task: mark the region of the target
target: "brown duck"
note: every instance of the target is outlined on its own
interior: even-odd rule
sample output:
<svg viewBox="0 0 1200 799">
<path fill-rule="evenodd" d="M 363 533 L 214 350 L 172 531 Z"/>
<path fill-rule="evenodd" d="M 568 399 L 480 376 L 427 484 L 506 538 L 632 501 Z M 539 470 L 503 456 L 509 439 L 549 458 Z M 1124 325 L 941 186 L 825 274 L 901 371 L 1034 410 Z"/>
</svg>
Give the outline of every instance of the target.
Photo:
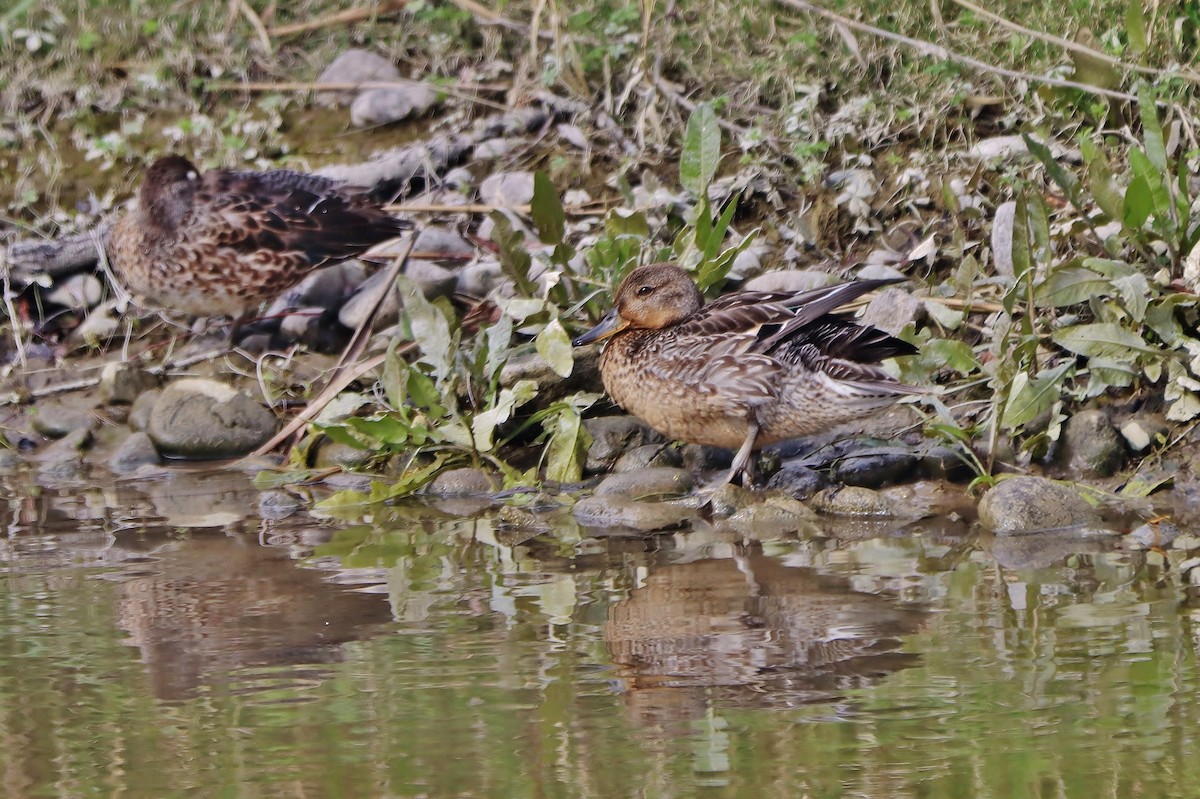
<svg viewBox="0 0 1200 799">
<path fill-rule="evenodd" d="M 228 315 L 237 318 L 301 281 L 312 270 L 360 255 L 374 245 L 396 237 L 411 224 L 388 214 L 361 188 L 346 186 L 328 178 L 285 170 L 262 172 L 217 170 L 201 173 L 186 158 L 172 155 L 159 159 L 147 169 L 138 194 L 138 209 L 122 218 L 113 229 L 109 247 L 111 266 L 126 288 L 153 307 L 198 316 Z"/>
<path fill-rule="evenodd" d="M 862 295 L 895 280 L 862 280 L 804 292 L 741 292 L 725 295 L 707 305 L 688 273 L 671 264 L 659 263 L 634 269 L 619 285 L 613 309 L 598 325 L 572 342 L 577 346 L 608 339 L 599 364 L 605 388 L 615 402 L 670 438 L 738 450 L 726 481 L 741 472 L 749 483 L 751 453 L 761 446 L 822 431 L 892 404 L 899 396 L 924 392 L 898 382 L 876 365 L 884 359 L 917 352 L 913 345 L 832 312 Z"/>
</svg>

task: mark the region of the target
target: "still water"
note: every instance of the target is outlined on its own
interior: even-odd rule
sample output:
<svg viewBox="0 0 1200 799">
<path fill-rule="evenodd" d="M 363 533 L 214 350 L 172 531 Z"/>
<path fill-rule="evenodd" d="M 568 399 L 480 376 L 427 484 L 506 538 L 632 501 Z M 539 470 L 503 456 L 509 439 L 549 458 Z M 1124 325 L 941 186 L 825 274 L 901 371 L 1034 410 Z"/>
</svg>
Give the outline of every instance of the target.
<svg viewBox="0 0 1200 799">
<path fill-rule="evenodd" d="M 1200 722 L 1196 606 L 1173 557 L 1119 551 L 1111 541 L 1066 541 L 1051 548 L 979 538 L 965 526 L 938 519 L 898 526 L 834 523 L 820 536 L 748 542 L 703 528 L 650 538 L 592 537 L 567 522 L 547 533 L 509 529 L 462 506 L 386 508 L 366 525 L 298 517 L 262 520 L 249 475 L 179 476 L 99 488 L 81 478 L 0 477 L 7 530 L 0 555 L 0 792 L 5 797 L 1200 797 Z"/>
</svg>

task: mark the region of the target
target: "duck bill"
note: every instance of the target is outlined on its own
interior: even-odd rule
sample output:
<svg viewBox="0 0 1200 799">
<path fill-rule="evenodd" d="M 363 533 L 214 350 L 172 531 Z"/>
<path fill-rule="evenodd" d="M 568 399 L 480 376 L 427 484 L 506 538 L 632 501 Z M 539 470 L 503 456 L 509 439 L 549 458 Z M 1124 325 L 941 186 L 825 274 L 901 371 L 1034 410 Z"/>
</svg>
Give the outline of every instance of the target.
<svg viewBox="0 0 1200 799">
<path fill-rule="evenodd" d="M 586 345 L 591 343 L 605 340 L 627 328 L 628 323 L 619 316 L 617 309 L 613 308 L 596 326 L 573 340 L 572 345 L 577 347 Z"/>
</svg>

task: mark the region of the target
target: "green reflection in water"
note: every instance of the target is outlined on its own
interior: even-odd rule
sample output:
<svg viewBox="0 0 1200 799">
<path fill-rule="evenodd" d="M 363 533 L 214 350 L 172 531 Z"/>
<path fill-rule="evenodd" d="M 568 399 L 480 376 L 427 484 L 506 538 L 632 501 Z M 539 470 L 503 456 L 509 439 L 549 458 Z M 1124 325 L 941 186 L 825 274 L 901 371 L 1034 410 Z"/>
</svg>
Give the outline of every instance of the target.
<svg viewBox="0 0 1200 799">
<path fill-rule="evenodd" d="M 0 584 L 0 789 L 5 796 L 844 797 L 1183 797 L 1195 795 L 1200 773 L 1194 615 L 1177 573 L 1144 556 L 1090 549 L 1048 565 L 1002 568 L 990 543 L 912 534 L 772 543 L 759 550 L 698 532 L 646 541 L 582 540 L 574 548 L 545 537 L 506 547 L 487 522 L 438 522 L 397 516 L 373 526 L 179 534 L 150 526 L 110 536 L 88 521 L 66 530 L 32 526 L 10 540 Z"/>
</svg>

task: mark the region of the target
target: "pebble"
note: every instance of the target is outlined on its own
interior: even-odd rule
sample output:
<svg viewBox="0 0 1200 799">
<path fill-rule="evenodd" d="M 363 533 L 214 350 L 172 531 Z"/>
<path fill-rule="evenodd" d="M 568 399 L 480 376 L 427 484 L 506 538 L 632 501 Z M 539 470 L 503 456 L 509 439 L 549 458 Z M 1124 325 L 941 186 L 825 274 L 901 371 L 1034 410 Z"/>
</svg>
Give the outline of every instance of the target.
<svg viewBox="0 0 1200 799">
<path fill-rule="evenodd" d="M 272 436 L 277 428 L 277 418 L 259 403 L 225 383 L 205 378 L 186 378 L 175 381 L 164 390 L 150 415 L 147 431 L 161 454 L 171 457 L 202 459 L 234 457 L 249 453 Z"/>
<path fill-rule="evenodd" d="M 1099 515 L 1075 488 L 1044 478 L 1032 476 L 1020 476 L 1002 480 L 983 497 L 978 506 L 979 520 L 982 526 L 1000 535 L 1017 534 L 1034 531 L 1096 526 L 1100 523 Z"/>
<path fill-rule="evenodd" d="M 1113 426 L 1107 414 L 1100 410 L 1084 410 L 1071 417 L 1066 424 L 1063 432 L 1064 444 L 1062 456 L 1072 470 L 1089 477 L 1108 477 L 1120 470 L 1124 463 L 1126 452 L 1123 440 Z"/>
<path fill-rule="evenodd" d="M 649 443 L 662 443 L 664 438 L 635 417 L 627 415 L 591 418 L 584 421 L 584 427 L 592 438 L 592 443 L 589 447 L 584 471 L 590 473 L 611 472 L 617 460 L 624 452 Z"/>
<path fill-rule="evenodd" d="M 862 517 L 891 518 L 898 516 L 897 510 L 889 498 L 870 488 L 853 486 L 827 488 L 814 495 L 810 501 L 810 507 L 818 512 L 833 515 Z"/>
<path fill-rule="evenodd" d="M 399 70 L 388 60 L 374 53 L 361 49 L 353 48 L 342 53 L 321 72 L 316 81 L 318 84 L 327 83 L 359 84 L 367 82 L 397 81 L 401 78 Z M 351 90 L 318 92 L 315 98 L 318 104 L 328 107 L 352 102 L 356 92 Z"/>
<path fill-rule="evenodd" d="M 662 466 L 651 467 L 611 474 L 602 481 L 595 489 L 594 496 L 615 496 L 636 499 L 673 497 L 688 493 L 693 485 L 693 474 L 681 468 Z"/>
<path fill-rule="evenodd" d="M 356 127 L 368 127 L 388 124 L 424 114 L 430 110 L 439 100 L 439 93 L 429 86 L 418 84 L 406 84 L 393 87 L 381 87 L 364 90 L 352 102 L 350 112 L 351 124 Z"/>
<path fill-rule="evenodd" d="M 145 466 L 154 466 L 160 464 L 160 457 L 149 435 L 144 432 L 133 432 L 123 441 L 109 461 L 110 469 L 119 474 L 126 474 L 135 472 Z"/>
<path fill-rule="evenodd" d="M 533 196 L 534 181 L 532 172 L 519 171 L 521 172 L 505 172 L 494 174 L 484 180 L 479 189 L 480 199 L 482 203 L 504 206 L 524 205 L 530 203 Z"/>
<path fill-rule="evenodd" d="M 127 421 L 128 426 L 135 431 L 142 431 L 147 429 L 151 412 L 162 393 L 161 389 L 154 388 L 143 392 L 133 401 Z"/>
<path fill-rule="evenodd" d="M 619 528 L 641 532 L 650 532 L 682 526 L 695 516 L 695 510 L 682 505 L 660 502 L 641 502 L 614 495 L 586 497 L 578 501 L 572 510 L 572 515 L 582 525 L 598 528 Z"/>
<path fill-rule="evenodd" d="M 158 386 L 158 379 L 136 365 L 129 363 L 108 363 L 102 368 L 99 389 L 99 395 L 102 401 L 107 404 L 119 403 L 131 404 L 143 393 Z"/>
<path fill-rule="evenodd" d="M 490 494 L 497 489 L 488 473 L 478 468 L 468 467 L 449 470 L 441 473 L 428 485 L 424 492 L 435 496 L 446 497 L 475 496 Z"/>
<path fill-rule="evenodd" d="M 677 447 L 664 444 L 647 444 L 624 452 L 617 460 L 613 468 L 614 474 L 633 471 L 650 467 L 678 467 L 682 465 L 683 459 L 682 455 Z"/>
<path fill-rule="evenodd" d="M 820 490 L 829 485 L 829 480 L 823 473 L 798 463 L 787 463 L 768 480 L 766 488 L 780 490 L 798 500 L 808 500 Z"/>
</svg>

